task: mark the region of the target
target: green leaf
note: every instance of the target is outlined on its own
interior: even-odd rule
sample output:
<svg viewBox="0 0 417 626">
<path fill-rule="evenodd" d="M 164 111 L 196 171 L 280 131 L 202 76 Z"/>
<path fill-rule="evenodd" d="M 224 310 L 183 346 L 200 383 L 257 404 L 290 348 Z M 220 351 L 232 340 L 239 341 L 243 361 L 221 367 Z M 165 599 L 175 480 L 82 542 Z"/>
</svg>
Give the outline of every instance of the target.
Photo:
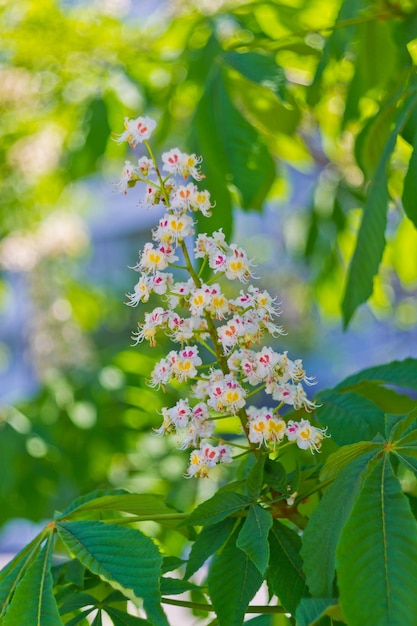
<svg viewBox="0 0 417 626">
<path fill-rule="evenodd" d="M 367 6 L 366 0 L 345 0 L 341 5 L 334 27 L 330 35 L 327 39 L 324 47 L 322 57 L 317 67 L 316 73 L 312 84 L 307 91 L 307 101 L 309 105 L 314 106 L 322 96 L 322 88 L 323 76 L 326 70 L 329 66 L 332 58 L 340 59 L 344 54 L 347 47 L 351 44 L 355 37 L 356 28 L 354 23 L 350 26 L 348 25 L 343 28 L 337 28 L 338 22 L 349 22 L 353 18 L 357 18 L 358 13 Z"/>
<path fill-rule="evenodd" d="M 131 514 L 146 520 L 152 520 L 172 528 L 177 526 L 179 521 L 183 519 L 184 515 L 167 506 L 164 501 L 164 497 L 151 494 L 135 494 L 120 490 L 108 493 L 96 492 L 78 499 L 63 512 L 58 519 L 70 519 L 81 513 L 92 511 L 119 511 Z"/>
<path fill-rule="evenodd" d="M 269 89 L 282 100 L 285 100 L 286 82 L 285 70 L 277 64 L 273 55 L 257 52 L 247 52 L 243 53 L 231 52 L 227 52 L 223 57 L 226 63 L 241 74 L 251 81 L 259 84 Z"/>
<path fill-rule="evenodd" d="M 322 405 L 316 412 L 319 422 L 328 427 L 331 435 L 338 445 L 346 445 L 375 438 L 376 433 L 384 433 L 384 412 L 371 401 L 353 391 L 339 392 L 338 388 L 334 390 L 326 390 L 318 394 L 317 399 Z"/>
<path fill-rule="evenodd" d="M 56 626 L 63 625 L 53 594 L 53 585 L 51 571 L 54 532 L 50 532 L 47 542 L 34 562 L 29 568 L 17 586 L 10 605 L 2 622 L 2 626 L 21 626 L 25 625 L 38 626 Z"/>
<path fill-rule="evenodd" d="M 0 615 L 0 619 L 4 614 L 11 599 L 16 587 L 28 569 L 36 559 L 39 553 L 43 537 L 39 534 L 24 548 L 4 567 L 0 573 L 0 604 L 1 610 Z"/>
<path fill-rule="evenodd" d="M 96 501 L 106 496 L 114 497 L 127 494 L 128 492 L 122 489 L 110 489 L 108 490 L 96 490 L 87 494 L 80 496 L 74 500 L 65 508 L 63 512 L 59 512 L 57 515 L 58 519 L 68 518 L 71 513 L 80 510 L 89 510 L 90 505 L 92 510 L 96 510 Z"/>
<path fill-rule="evenodd" d="M 412 358 L 408 358 L 401 361 L 393 361 L 389 363 L 365 369 L 346 378 L 337 385 L 334 389 L 341 390 L 346 389 L 354 386 L 363 381 L 376 381 L 382 384 L 387 384 L 417 390 L 417 359 Z"/>
<path fill-rule="evenodd" d="M 341 604 L 349 626 L 361 626 L 368 623 L 378 624 L 378 626 L 401 626 L 414 623 L 417 612 L 417 579 L 415 575 L 415 564 L 417 560 L 417 524 L 410 510 L 410 506 L 392 469 L 389 455 L 385 455 L 367 476 L 352 511 L 351 515 L 342 532 L 337 552 L 337 569 Z"/>
<path fill-rule="evenodd" d="M 330 454 L 320 472 L 320 480 L 323 482 L 334 479 L 346 465 L 369 451 L 373 450 L 376 452 L 381 450 L 381 444 L 366 441 L 344 446 L 335 452 Z"/>
<path fill-rule="evenodd" d="M 198 586 L 185 580 L 169 577 L 161 577 L 161 595 L 177 595 L 198 588 Z"/>
<path fill-rule="evenodd" d="M 219 226 L 229 223 L 229 202 L 224 208 L 225 190 L 230 185 L 234 185 L 240 192 L 243 208 L 250 209 L 260 209 L 267 193 L 275 178 L 275 164 L 262 138 L 252 125 L 245 120 L 234 105 L 226 88 L 224 70 L 216 65 L 197 108 L 195 116 L 195 125 L 198 147 L 204 155 L 206 162 L 210 164 L 210 178 L 208 182 L 209 190 L 215 193 L 218 186 L 221 196 L 212 198 L 217 202 L 217 210 L 213 209 L 213 219 L 219 218 Z"/>
<path fill-rule="evenodd" d="M 303 598 L 300 604 L 297 608 L 296 617 L 297 626 L 317 626 L 321 618 L 329 614 L 329 610 L 334 611 L 337 605 L 337 600 L 325 598 Z"/>
<path fill-rule="evenodd" d="M 264 470 L 266 455 L 262 455 L 251 468 L 248 474 L 247 479 L 247 488 L 248 496 L 252 501 L 256 501 L 258 499 L 262 489 L 264 481 Z"/>
<path fill-rule="evenodd" d="M 83 626 L 89 622 L 85 621 L 87 617 L 94 609 L 88 609 L 86 610 L 77 615 L 65 624 L 65 626 L 75 626 L 81 622 L 83 622 Z"/>
<path fill-rule="evenodd" d="M 106 606 L 105 611 L 111 618 L 113 622 L 114 626 L 150 626 L 150 622 L 146 621 L 141 618 L 127 614 L 113 607 Z"/>
<path fill-rule="evenodd" d="M 67 171 L 72 178 L 76 178 L 93 173 L 96 169 L 98 159 L 104 154 L 107 143 L 110 136 L 111 129 L 108 122 L 106 103 L 100 98 L 92 100 L 87 110 L 85 118 L 85 123 L 88 128 L 83 146 L 72 152 Z"/>
<path fill-rule="evenodd" d="M 213 497 L 199 505 L 189 516 L 183 523 L 187 525 L 198 525 L 205 526 L 217 523 L 237 512 L 241 511 L 247 507 L 251 502 L 249 498 L 243 495 L 233 492 L 217 492 Z"/>
<path fill-rule="evenodd" d="M 312 594 L 316 596 L 331 597 L 333 592 L 333 584 L 335 568 L 336 550 L 341 532 L 349 517 L 356 497 L 361 487 L 363 477 L 369 465 L 379 452 L 372 450 L 351 461 L 351 462 L 342 469 L 331 486 L 326 491 L 313 513 L 303 534 L 303 546 L 301 552 L 308 585 Z"/>
<path fill-rule="evenodd" d="M 385 434 L 388 441 L 392 443 L 398 443 L 402 441 L 404 437 L 408 435 L 408 433 L 417 428 L 417 407 L 412 410 L 406 415 L 385 415 L 386 425 L 386 429 Z"/>
<path fill-rule="evenodd" d="M 153 541 L 144 535 L 140 531 L 95 521 L 80 521 L 76 522 L 58 522 L 56 526 L 60 537 L 70 553 L 79 559 L 86 567 L 116 588 L 120 588 L 126 596 L 135 601 L 142 597 L 149 621 L 158 626 L 168 626 L 166 617 L 160 606 L 159 580 L 161 573 L 162 557 Z"/>
<path fill-rule="evenodd" d="M 282 464 L 275 460 L 267 459 L 265 464 L 264 475 L 265 482 L 271 487 L 275 490 L 284 494 L 287 496 L 287 492 L 288 480 L 286 470 Z"/>
<path fill-rule="evenodd" d="M 369 188 L 369 193 L 363 211 L 362 221 L 359 231 L 355 250 L 350 264 L 345 292 L 342 305 L 344 321 L 344 327 L 346 328 L 358 306 L 364 302 L 371 296 L 373 289 L 373 277 L 377 274 L 379 265 L 385 246 L 385 231 L 387 219 L 386 215 L 389 196 L 388 190 L 387 167 L 400 132 L 417 103 L 415 94 L 406 100 L 399 113 L 397 122 L 386 143 L 384 150 Z"/>
<path fill-rule="evenodd" d="M 417 228 L 417 191 L 416 187 L 417 173 L 417 133 L 416 133 L 413 140 L 414 149 L 410 159 L 407 173 L 405 177 L 402 199 L 404 209 L 407 216 Z"/>
<path fill-rule="evenodd" d="M 357 49 L 353 76 L 346 99 L 345 110 L 343 123 L 344 125 L 351 120 L 360 118 L 360 101 L 373 88 L 381 88 L 389 79 L 392 83 L 392 77 L 396 63 L 396 48 L 392 40 L 390 25 L 378 20 L 371 20 L 357 25 Z M 384 144 L 379 142 L 379 136 L 375 136 L 377 146 L 383 150 Z M 382 136 L 386 139 L 384 132 Z"/>
<path fill-rule="evenodd" d="M 66 595 L 63 602 L 59 604 L 59 609 L 61 614 L 64 615 L 72 612 L 77 611 L 87 606 L 96 606 L 97 602 L 97 598 L 87 593 L 78 591 Z"/>
<path fill-rule="evenodd" d="M 213 557 L 208 576 L 208 589 L 220 626 L 241 626 L 248 605 L 262 584 L 263 578 L 256 567 L 246 553 L 235 546 L 235 538 L 231 537 L 222 552 Z"/>
<path fill-rule="evenodd" d="M 243 524 L 236 541 L 236 546 L 245 552 L 251 559 L 262 575 L 265 573 L 269 560 L 269 551 L 268 535 L 273 523 L 273 518 L 269 512 L 255 503 L 248 508 L 248 515 Z"/>
<path fill-rule="evenodd" d="M 297 533 L 277 520 L 274 520 L 269 536 L 271 557 L 268 573 L 268 577 L 272 590 L 279 598 L 281 603 L 288 612 L 294 613 L 302 597 L 308 594 L 305 577 L 302 567 L 302 561 L 300 556 L 301 540 Z"/>
<path fill-rule="evenodd" d="M 227 518 L 219 522 L 203 528 L 192 546 L 188 562 L 186 568 L 185 577 L 188 578 L 200 568 L 205 563 L 207 559 L 224 545 L 232 532 L 237 520 L 231 518 Z"/>
</svg>

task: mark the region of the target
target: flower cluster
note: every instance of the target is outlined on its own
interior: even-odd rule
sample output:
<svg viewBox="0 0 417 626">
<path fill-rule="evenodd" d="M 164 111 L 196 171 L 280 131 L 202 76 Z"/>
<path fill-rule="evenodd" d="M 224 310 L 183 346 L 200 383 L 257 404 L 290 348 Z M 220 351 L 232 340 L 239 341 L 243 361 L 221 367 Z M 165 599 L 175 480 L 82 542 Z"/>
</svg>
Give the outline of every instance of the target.
<svg viewBox="0 0 417 626">
<path fill-rule="evenodd" d="M 283 334 L 283 328 L 276 323 L 281 311 L 276 299 L 267 291 L 249 284 L 254 277 L 252 262 L 245 251 L 234 243 L 228 243 L 221 229 L 211 234 L 196 234 L 193 213 L 198 212 L 207 218 L 214 207 L 209 192 L 188 180 L 201 181 L 204 177 L 200 170 L 201 158 L 193 154 L 186 154 L 175 148 L 162 154 L 162 169 L 158 167 L 148 141 L 156 125 L 150 118 L 140 117 L 135 120 L 125 119 L 125 130 L 115 141 L 126 141 L 133 147 L 144 142 L 150 156 L 141 156 L 136 167 L 128 160 L 116 189 L 124 193 L 139 182 L 145 183 L 144 204 L 165 206 L 165 212 L 152 232 L 152 241 L 146 243 L 134 268 L 140 275 L 132 293 L 128 295 L 128 304 L 134 306 L 149 300 L 152 294 L 159 296 L 163 304 L 146 313 L 134 336 L 136 345 L 144 340 L 155 347 L 159 335 L 165 335 L 180 346 L 157 362 L 150 376 L 149 384 L 155 388 L 163 388 L 174 380 L 189 385 L 188 397 L 162 409 L 163 423 L 156 432 L 160 435 L 172 433 L 176 435 L 181 449 L 192 447 L 187 476 L 205 477 L 215 464 L 232 462 L 232 447 L 216 434 L 218 421 L 225 417 L 238 419 L 249 450 L 256 454 L 259 449 L 275 451 L 278 446 L 295 444 L 301 449 L 318 452 L 326 431 L 314 426 L 306 419 L 285 421 L 279 410 L 286 405 L 309 412 L 315 408 L 315 403 L 308 399 L 304 386 L 314 385 L 314 379 L 307 376 L 301 360 L 291 360 L 286 352 L 280 353 L 263 344 L 266 335 L 276 337 Z M 248 404 L 248 399 L 260 391 L 270 396 L 274 406 L 258 408 Z M 243 284 L 243 288 L 233 290 L 230 282 Z"/>
</svg>

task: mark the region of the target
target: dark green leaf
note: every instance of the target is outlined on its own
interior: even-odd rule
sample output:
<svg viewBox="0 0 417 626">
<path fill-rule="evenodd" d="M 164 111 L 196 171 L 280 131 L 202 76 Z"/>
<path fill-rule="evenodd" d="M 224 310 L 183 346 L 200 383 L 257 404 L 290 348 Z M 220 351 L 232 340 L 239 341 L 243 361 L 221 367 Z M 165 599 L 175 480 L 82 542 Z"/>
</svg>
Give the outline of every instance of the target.
<svg viewBox="0 0 417 626">
<path fill-rule="evenodd" d="M 59 535 L 70 553 L 77 557 L 81 562 L 93 572 L 117 588 L 121 589 L 126 596 L 132 599 L 143 598 L 145 608 L 149 621 L 158 626 L 167 626 L 168 622 L 160 606 L 159 578 L 161 573 L 162 557 L 153 541 L 137 530 L 94 521 L 80 521 L 78 522 L 58 522 L 57 527 Z"/>
<path fill-rule="evenodd" d="M 224 59 L 227 64 L 251 81 L 259 84 L 270 89 L 276 96 L 285 101 L 286 79 L 284 69 L 277 64 L 273 55 L 257 52 L 249 52 L 243 53 L 229 52 L 224 55 Z"/>
<path fill-rule="evenodd" d="M 221 626 L 241 626 L 247 606 L 262 584 L 263 578 L 249 557 L 235 545 L 234 537 L 231 537 L 223 550 L 220 554 L 215 555 L 211 564 L 208 577 L 208 587 L 210 596 Z"/>
<path fill-rule="evenodd" d="M 86 610 L 77 615 L 65 624 L 65 626 L 75 626 L 81 622 L 83 622 L 83 626 L 89 622 L 85 621 L 87 617 L 94 609 L 90 608 Z"/>
<path fill-rule="evenodd" d="M 335 389 L 341 390 L 350 388 L 364 381 L 375 381 L 383 384 L 387 384 L 417 390 L 417 359 L 412 358 L 408 358 L 401 361 L 393 361 L 389 363 L 364 369 L 359 372 L 348 377 L 338 384 Z"/>
<path fill-rule="evenodd" d="M 144 620 L 138 617 L 130 615 L 119 610 L 113 607 L 106 606 L 105 612 L 110 616 L 113 622 L 114 626 L 150 626 L 150 622 Z"/>
<path fill-rule="evenodd" d="M 363 211 L 362 220 L 359 231 L 355 250 L 349 267 L 347 283 L 342 305 L 345 329 L 347 327 L 357 307 L 369 298 L 373 290 L 373 278 L 377 274 L 379 265 L 385 246 L 385 240 L 386 216 L 389 197 L 387 175 L 387 167 L 392 153 L 396 144 L 397 138 L 417 102 L 415 94 L 406 100 L 399 112 L 397 122 L 386 143 L 384 150 L 369 188 L 369 193 Z"/>
<path fill-rule="evenodd" d="M 369 465 L 379 452 L 372 450 L 355 459 L 345 466 L 325 493 L 319 504 L 313 513 L 303 534 L 303 546 L 301 552 L 308 585 L 312 594 L 316 596 L 331 597 L 333 592 L 333 581 L 334 577 L 336 548 L 339 541 L 340 534 L 350 515 L 356 497 L 361 487 L 363 477 Z"/>
<path fill-rule="evenodd" d="M 253 502 L 257 500 L 261 492 L 264 481 L 264 470 L 266 455 L 262 455 L 251 468 L 248 474 L 247 479 L 247 488 L 248 496 Z"/>
<path fill-rule="evenodd" d="M 341 603 L 348 622 L 350 626 L 361 626 L 368 623 L 373 623 L 379 626 L 401 626 L 414 623 L 417 612 L 417 579 L 415 575 L 415 564 L 417 560 L 417 524 L 410 510 L 410 506 L 392 469 L 388 454 L 384 456 L 365 479 L 363 486 L 352 510 L 351 516 L 342 531 L 337 552 L 337 569 Z"/>
<path fill-rule="evenodd" d="M 188 562 L 187 563 L 185 577 L 188 578 L 200 568 L 205 563 L 207 559 L 223 546 L 229 537 L 235 525 L 237 520 L 231 518 L 227 518 L 219 522 L 203 528 L 192 546 Z"/>
<path fill-rule="evenodd" d="M 417 132 L 413 140 L 414 149 L 410 159 L 407 173 L 405 177 L 402 199 L 404 209 L 407 216 L 417 228 L 417 190 L 416 186 L 417 176 Z"/>
<path fill-rule="evenodd" d="M 213 220 L 216 227 L 221 226 L 227 227 L 231 205 L 227 204 L 223 207 L 228 185 L 235 185 L 241 196 L 243 208 L 250 209 L 260 209 L 267 193 L 275 177 L 275 164 L 262 138 L 257 132 L 242 116 L 234 105 L 226 89 L 223 70 L 217 66 L 213 72 L 204 94 L 200 101 L 195 116 L 195 124 L 198 146 L 210 168 L 209 190 L 214 192 L 213 199 L 218 203 L 213 211 Z M 216 188 L 220 189 L 220 198 L 216 193 Z M 220 220 L 220 215 L 225 224 Z"/>
<path fill-rule="evenodd" d="M 282 464 L 275 460 L 267 459 L 265 464 L 264 477 L 266 483 L 275 490 L 284 494 L 287 495 L 287 489 L 288 483 L 287 474 L 285 469 Z"/>
<path fill-rule="evenodd" d="M 233 492 L 217 492 L 213 497 L 199 505 L 182 524 L 189 525 L 198 525 L 205 526 L 217 523 L 237 512 L 241 511 L 247 507 L 251 502 L 249 498 L 243 495 Z"/>
<path fill-rule="evenodd" d="M 340 392 L 336 389 L 322 392 L 318 394 L 318 399 L 322 406 L 317 409 L 317 418 L 322 425 L 327 426 L 332 437 L 338 445 L 346 445 L 375 438 L 376 433 L 384 433 L 384 412 L 371 401 L 352 391 Z"/>
<path fill-rule="evenodd" d="M 172 595 L 177 595 L 198 588 L 196 585 L 185 580 L 169 577 L 161 577 L 161 595 L 167 596 Z"/>
<path fill-rule="evenodd" d="M 269 551 L 268 535 L 272 525 L 273 519 L 269 512 L 256 504 L 252 504 L 248 510 L 248 514 L 241 528 L 236 542 L 236 546 L 245 552 L 251 559 L 263 576 L 269 561 Z"/>
<path fill-rule="evenodd" d="M 337 600 L 324 598 L 303 598 L 300 604 L 297 608 L 296 614 L 297 626 L 316 626 L 322 617 L 329 614 L 329 609 L 334 611 L 337 604 Z"/>
<path fill-rule="evenodd" d="M 85 122 L 87 129 L 84 145 L 71 153 L 71 158 L 68 167 L 68 173 L 73 179 L 93 173 L 96 169 L 98 159 L 104 154 L 107 142 L 109 139 L 111 130 L 108 121 L 106 103 L 101 99 L 95 99 L 91 103 L 86 113 Z"/>
<path fill-rule="evenodd" d="M 87 606 L 96 606 L 97 602 L 97 598 L 87 593 L 77 591 L 70 594 L 66 595 L 63 604 L 59 603 L 59 610 L 62 615 L 76 611 L 81 609 Z"/>
<path fill-rule="evenodd" d="M 53 541 L 53 534 L 51 534 L 42 550 L 18 584 L 10 605 L 2 622 L 2 626 L 21 626 L 25 625 L 38 626 L 56 626 L 63 625 L 53 594 L 53 585 L 51 572 Z"/>
<path fill-rule="evenodd" d="M 308 594 L 305 577 L 302 567 L 302 561 L 300 556 L 301 540 L 297 533 L 277 520 L 274 520 L 269 536 L 271 556 L 268 577 L 273 591 L 279 598 L 281 603 L 288 612 L 294 613 L 302 597 Z"/>
</svg>

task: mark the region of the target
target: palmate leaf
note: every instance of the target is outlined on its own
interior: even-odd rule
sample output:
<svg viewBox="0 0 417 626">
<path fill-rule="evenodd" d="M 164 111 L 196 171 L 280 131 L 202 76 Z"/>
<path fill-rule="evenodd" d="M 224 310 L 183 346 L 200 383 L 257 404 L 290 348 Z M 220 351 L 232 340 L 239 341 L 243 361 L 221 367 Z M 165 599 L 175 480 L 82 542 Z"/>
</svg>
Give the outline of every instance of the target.
<svg viewBox="0 0 417 626">
<path fill-rule="evenodd" d="M 134 600 L 142 597 L 147 616 L 149 621 L 156 626 L 168 626 L 166 617 L 160 606 L 160 592 L 159 581 L 161 573 L 162 557 L 153 541 L 144 535 L 140 531 L 95 521 L 80 521 L 76 522 L 57 522 L 56 526 L 59 536 L 70 553 L 81 561 L 86 567 L 116 588 L 120 588 L 126 596 Z"/>
<path fill-rule="evenodd" d="M 58 626 L 63 625 L 53 593 L 53 585 L 51 572 L 53 541 L 53 533 L 51 532 L 44 547 L 18 584 L 11 603 L 2 622 L 2 626 L 21 626 L 25 625 L 38 626 Z"/>
<path fill-rule="evenodd" d="M 379 461 L 366 478 L 354 506 L 350 517 L 342 531 L 337 552 L 337 570 L 341 604 L 349 626 L 361 626 L 372 623 L 381 626 L 402 626 L 414 624 L 417 611 L 417 578 L 415 574 L 415 565 L 417 561 L 417 523 L 413 516 L 407 499 L 402 492 L 401 486 L 394 474 L 388 453 Z"/>
<path fill-rule="evenodd" d="M 355 250 L 349 267 L 347 282 L 342 304 L 344 327 L 346 328 L 358 306 L 363 303 L 371 296 L 373 289 L 373 279 L 377 272 L 385 246 L 385 231 L 387 219 L 387 209 L 389 197 L 387 175 L 387 167 L 398 137 L 409 116 L 417 104 L 417 98 L 414 92 L 405 102 L 398 114 L 397 122 L 387 141 L 373 178 L 371 182 L 368 196 L 364 206 L 362 220 L 359 231 Z"/>
<path fill-rule="evenodd" d="M 268 579 L 274 593 L 278 596 L 282 606 L 293 615 L 302 597 L 308 594 L 305 577 L 302 567 L 302 560 L 300 556 L 301 540 L 297 533 L 277 520 L 274 520 L 269 536 L 271 557 L 268 573 Z"/>
<path fill-rule="evenodd" d="M 341 532 L 349 517 L 356 497 L 362 485 L 363 477 L 374 458 L 379 454 L 379 450 L 372 450 L 356 458 L 343 468 L 327 491 L 314 511 L 303 534 L 303 546 L 301 552 L 308 585 L 312 594 L 316 596 L 332 597 L 336 558 L 336 550 Z"/>
<path fill-rule="evenodd" d="M 273 518 L 269 512 L 256 504 L 252 504 L 248 510 L 248 514 L 237 537 L 236 546 L 245 552 L 251 559 L 262 575 L 264 574 L 269 562 L 269 551 L 268 535 L 273 523 Z"/>
<path fill-rule="evenodd" d="M 235 545 L 235 536 L 232 536 L 220 554 L 214 556 L 208 576 L 208 589 L 220 626 L 241 626 L 248 605 L 262 584 L 263 578 L 249 556 Z"/>
</svg>

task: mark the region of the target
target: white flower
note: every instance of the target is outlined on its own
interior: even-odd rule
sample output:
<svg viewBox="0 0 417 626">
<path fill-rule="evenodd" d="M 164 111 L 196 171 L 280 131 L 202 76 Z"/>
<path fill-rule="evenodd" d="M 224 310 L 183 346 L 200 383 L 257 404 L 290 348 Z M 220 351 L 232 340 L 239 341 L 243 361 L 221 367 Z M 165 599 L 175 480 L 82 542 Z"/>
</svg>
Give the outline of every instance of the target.
<svg viewBox="0 0 417 626">
<path fill-rule="evenodd" d="M 115 136 L 115 140 L 118 144 L 126 140 L 131 147 L 135 148 L 137 144 L 149 139 L 156 126 L 156 122 L 152 119 L 148 117 L 140 117 L 129 120 L 126 116 L 124 122 L 125 130 L 123 133 Z"/>
</svg>

